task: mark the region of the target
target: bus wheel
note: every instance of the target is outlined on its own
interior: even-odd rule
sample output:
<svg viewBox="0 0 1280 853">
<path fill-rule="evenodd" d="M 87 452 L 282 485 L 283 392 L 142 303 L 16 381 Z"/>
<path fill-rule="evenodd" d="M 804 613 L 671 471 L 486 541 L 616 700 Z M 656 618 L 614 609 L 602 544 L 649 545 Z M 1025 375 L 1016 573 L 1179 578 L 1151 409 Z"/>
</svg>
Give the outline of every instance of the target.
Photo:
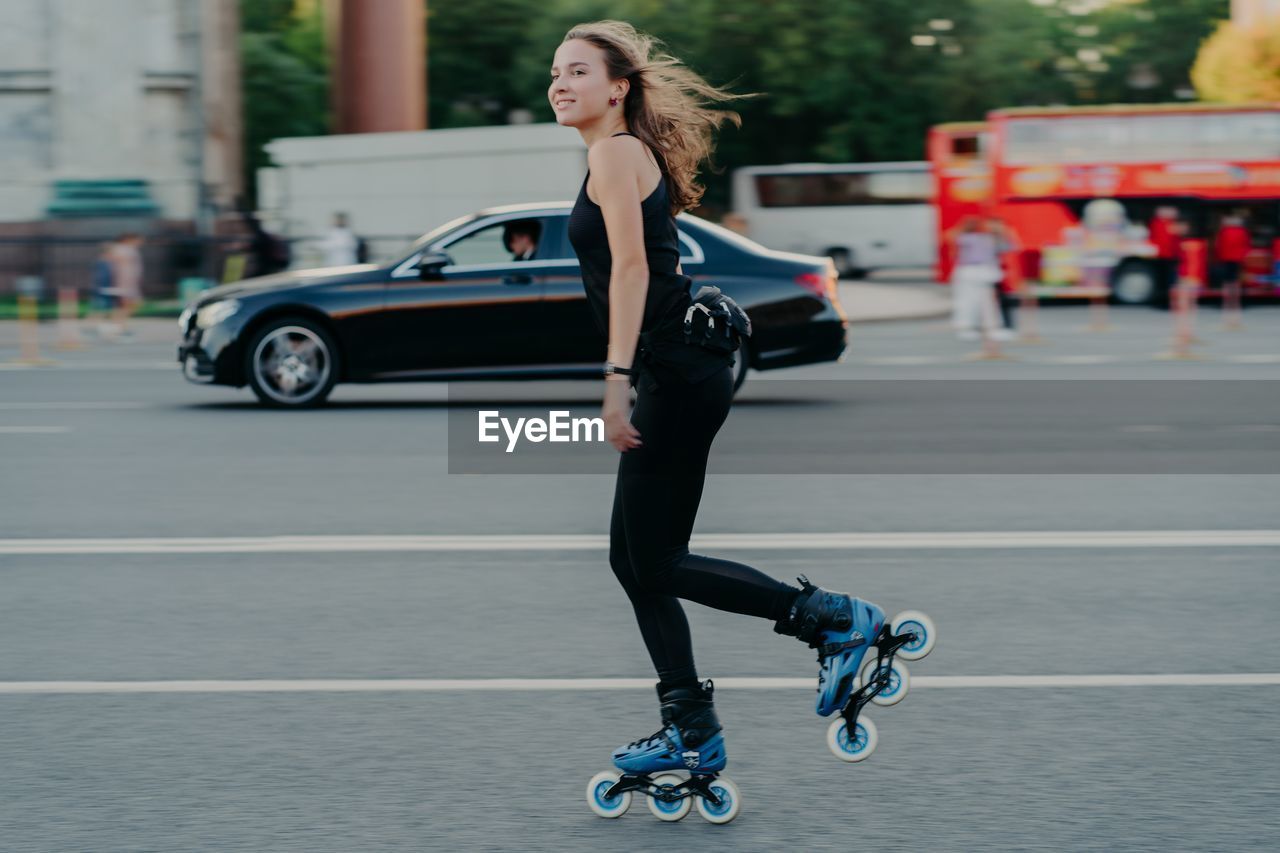
<svg viewBox="0 0 1280 853">
<path fill-rule="evenodd" d="M 1139 261 L 1130 260 L 1122 263 L 1113 274 L 1111 283 L 1113 298 L 1119 304 L 1135 305 L 1155 303 L 1158 289 L 1154 271 L 1150 265 Z"/>
<path fill-rule="evenodd" d="M 860 278 L 863 272 L 855 266 L 853 254 L 846 248 L 832 248 L 827 250 L 826 255 L 833 261 L 837 274 L 841 278 Z"/>
</svg>

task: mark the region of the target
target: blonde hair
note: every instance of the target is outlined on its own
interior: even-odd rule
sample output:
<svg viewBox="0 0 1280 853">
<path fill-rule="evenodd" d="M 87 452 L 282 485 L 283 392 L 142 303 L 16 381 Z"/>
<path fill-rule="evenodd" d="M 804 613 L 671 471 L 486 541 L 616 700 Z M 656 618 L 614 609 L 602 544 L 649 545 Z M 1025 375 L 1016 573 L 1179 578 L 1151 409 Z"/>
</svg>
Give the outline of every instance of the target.
<svg viewBox="0 0 1280 853">
<path fill-rule="evenodd" d="M 667 180 L 672 215 L 697 206 L 705 190 L 696 180 L 703 160 L 710 162 L 714 149 L 713 131 L 726 121 L 741 126 L 741 118 L 736 112 L 708 108 L 711 104 L 753 96 L 748 94 L 734 94 L 708 83 L 674 56 L 658 50 L 660 42 L 623 21 L 606 20 L 573 26 L 562 41 L 583 40 L 603 50 L 609 79 L 630 81 L 630 89 L 624 100 L 624 114 L 630 131 L 652 149 Z"/>
</svg>

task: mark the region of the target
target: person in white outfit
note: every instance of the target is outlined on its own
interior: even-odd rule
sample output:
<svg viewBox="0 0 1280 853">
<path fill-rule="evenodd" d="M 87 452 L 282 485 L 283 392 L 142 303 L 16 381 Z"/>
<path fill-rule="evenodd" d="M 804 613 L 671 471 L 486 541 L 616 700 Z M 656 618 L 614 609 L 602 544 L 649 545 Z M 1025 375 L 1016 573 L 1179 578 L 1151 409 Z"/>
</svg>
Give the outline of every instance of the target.
<svg viewBox="0 0 1280 853">
<path fill-rule="evenodd" d="M 322 245 L 325 255 L 325 266 L 346 266 L 358 263 L 357 255 L 358 249 L 358 239 L 349 226 L 346 215 L 342 213 L 335 213 L 333 220 L 333 225 L 324 238 Z"/>
<path fill-rule="evenodd" d="M 996 231 L 1000 226 L 990 224 L 977 216 L 968 216 L 943 236 L 954 246 L 956 261 L 951 280 L 953 296 L 953 326 L 961 339 L 974 340 L 983 337 L 999 340 L 1009 338 L 1009 333 L 1003 328 L 993 286 L 1004 278 L 1000 260 L 1000 236 Z"/>
</svg>

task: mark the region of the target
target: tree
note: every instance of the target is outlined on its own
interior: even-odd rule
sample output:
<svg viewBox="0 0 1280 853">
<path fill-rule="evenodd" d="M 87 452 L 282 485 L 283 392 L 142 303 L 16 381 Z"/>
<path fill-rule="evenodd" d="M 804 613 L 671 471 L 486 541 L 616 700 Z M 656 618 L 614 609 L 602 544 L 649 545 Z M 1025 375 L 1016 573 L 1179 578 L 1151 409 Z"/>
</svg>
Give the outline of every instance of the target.
<svg viewBox="0 0 1280 853">
<path fill-rule="evenodd" d="M 256 203 L 256 171 L 271 164 L 263 147 L 267 142 L 282 137 L 321 135 L 329 132 L 329 65 L 318 5 L 309 10 L 291 0 L 241 0 L 242 26 L 241 39 L 241 79 L 244 109 L 245 183 L 249 202 Z"/>
<path fill-rule="evenodd" d="M 1229 22 L 1222 23 L 1217 30 L 1203 45 L 1192 71 L 1192 79 L 1199 94 L 1205 99 L 1232 103 L 1280 101 L 1280 21 L 1273 20 L 1249 29 Z"/>
</svg>

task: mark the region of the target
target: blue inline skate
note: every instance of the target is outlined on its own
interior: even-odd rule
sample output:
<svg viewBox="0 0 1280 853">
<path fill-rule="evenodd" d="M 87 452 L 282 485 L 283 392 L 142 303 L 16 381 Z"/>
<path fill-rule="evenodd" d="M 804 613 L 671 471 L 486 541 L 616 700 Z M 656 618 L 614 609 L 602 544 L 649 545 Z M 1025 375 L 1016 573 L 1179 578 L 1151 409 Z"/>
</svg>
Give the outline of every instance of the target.
<svg viewBox="0 0 1280 853">
<path fill-rule="evenodd" d="M 734 819 L 740 810 L 740 796 L 736 785 L 726 777 L 719 776 L 727 762 L 723 733 L 712 702 L 713 683 L 709 680 L 690 687 L 669 687 L 660 682 L 657 686 L 664 728 L 650 736 L 618 748 L 612 757 L 618 770 L 602 771 L 590 780 L 586 793 L 589 806 L 597 815 L 607 818 L 621 817 L 631 807 L 633 791 L 646 795 L 650 811 L 662 821 L 677 821 L 687 816 L 696 802 L 700 814 L 711 823 L 724 824 Z M 687 778 L 676 771 L 689 774 Z"/>
<path fill-rule="evenodd" d="M 865 760 L 875 749 L 879 739 L 873 722 L 860 712 L 870 702 L 887 707 L 899 703 L 909 690 L 909 672 L 897 656 L 909 661 L 923 658 L 933 649 L 937 633 L 929 617 L 917 611 L 905 611 L 886 624 L 884 611 L 874 604 L 847 595 L 818 588 L 802 576 L 798 580 L 802 586 L 787 616 L 775 624 L 776 632 L 796 637 L 818 651 L 819 673 L 815 712 L 825 717 L 839 711 L 841 716 L 828 727 L 827 744 L 835 755 L 848 763 Z M 866 655 L 874 647 L 875 655 Z"/>
</svg>

